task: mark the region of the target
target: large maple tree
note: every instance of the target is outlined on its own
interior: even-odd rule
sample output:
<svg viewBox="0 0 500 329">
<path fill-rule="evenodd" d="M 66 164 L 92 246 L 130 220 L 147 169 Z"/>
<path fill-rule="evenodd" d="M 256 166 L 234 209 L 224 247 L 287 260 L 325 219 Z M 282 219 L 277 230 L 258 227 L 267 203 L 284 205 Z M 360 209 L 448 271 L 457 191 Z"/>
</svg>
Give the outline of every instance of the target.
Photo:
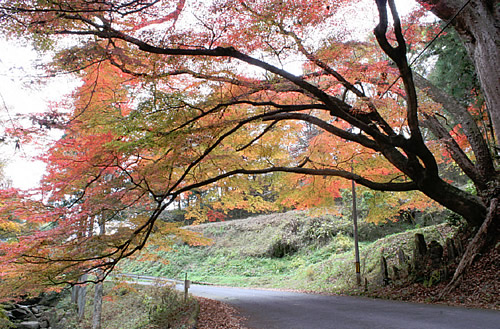
<svg viewBox="0 0 500 329">
<path fill-rule="evenodd" d="M 300 207 L 296 193 L 309 196 L 313 205 L 327 194 L 335 198 L 348 179 L 376 191 L 417 192 L 463 216 L 473 226 L 481 226 L 486 220 L 498 225 L 497 202 L 499 181 L 493 155 L 495 144 L 481 128 L 489 118 L 476 115 L 411 69 L 406 54 L 421 43 L 419 25 L 401 22 L 393 1 L 375 0 L 378 22 L 374 30 L 375 39 L 360 41 L 349 38 L 343 15 L 366 6 L 358 1 L 336 1 L 218 0 L 201 2 L 148 0 L 140 1 L 0 1 L 2 31 L 7 35 L 33 41 L 39 49 L 55 51 L 52 74 L 72 72 L 83 81 L 73 96 L 69 111 L 37 119 L 41 126 L 63 128 L 66 135 L 47 152 L 48 174 L 42 185 L 43 200 L 29 200 L 32 208 L 41 208 L 37 220 L 54 223 L 53 228 L 10 244 L 3 255 L 14 272 L 17 262 L 46 268 L 45 277 L 55 282 L 67 282 L 98 267 L 110 271 L 120 259 L 141 249 L 153 231 L 158 230 L 161 214 L 179 200 L 200 200 L 201 195 L 214 206 L 201 214 L 217 218 L 216 209 L 231 209 L 236 204 L 257 210 L 273 209 L 275 198 L 266 197 L 267 190 L 286 191 L 280 201 L 291 207 Z M 451 159 L 474 184 L 475 193 L 454 185 L 440 173 L 439 164 Z M 125 217 L 129 223 L 105 235 L 92 234 L 100 221 L 117 221 Z M 491 118 L 497 118 L 498 107 L 485 79 L 480 79 Z M 489 66 L 478 71 L 479 76 L 495 74 L 498 83 L 498 71 Z M 477 1 L 488 15 L 495 15 L 485 1 Z M 490 35 L 498 44 L 498 30 L 493 29 Z M 15 213 L 29 221 L 29 211 Z M 168 226 L 167 232 L 181 234 L 176 227 Z M 470 6 L 465 9 L 469 14 L 480 7 Z M 438 12 L 439 4 L 427 8 Z M 474 21 L 464 21 L 471 29 Z"/>
</svg>

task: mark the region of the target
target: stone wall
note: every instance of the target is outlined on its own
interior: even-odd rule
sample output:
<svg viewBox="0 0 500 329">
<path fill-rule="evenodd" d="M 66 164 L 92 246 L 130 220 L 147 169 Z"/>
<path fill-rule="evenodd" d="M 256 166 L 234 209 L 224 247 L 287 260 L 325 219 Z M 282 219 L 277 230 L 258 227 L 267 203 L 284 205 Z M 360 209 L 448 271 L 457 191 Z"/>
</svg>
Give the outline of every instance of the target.
<svg viewBox="0 0 500 329">
<path fill-rule="evenodd" d="M 0 307 L 3 309 L 5 314 L 14 325 L 14 328 L 19 329 L 55 329 L 54 324 L 56 321 L 56 313 L 54 307 L 58 300 L 58 295 L 54 293 L 55 294 L 45 294 L 39 297 L 17 302 L 3 303 Z"/>
<path fill-rule="evenodd" d="M 463 253 L 463 247 L 460 239 L 446 239 L 446 244 L 443 246 L 433 239 L 430 243 L 426 243 L 424 235 L 420 234 L 415 234 L 413 253 L 412 257 L 405 255 L 403 248 L 399 248 L 398 253 L 398 263 L 388 268 L 386 258 L 383 254 L 380 261 L 381 270 L 380 274 L 381 280 L 381 284 L 386 285 L 394 282 L 403 281 L 407 281 L 423 283 L 424 285 L 431 286 L 437 283 L 448 279 Z"/>
</svg>

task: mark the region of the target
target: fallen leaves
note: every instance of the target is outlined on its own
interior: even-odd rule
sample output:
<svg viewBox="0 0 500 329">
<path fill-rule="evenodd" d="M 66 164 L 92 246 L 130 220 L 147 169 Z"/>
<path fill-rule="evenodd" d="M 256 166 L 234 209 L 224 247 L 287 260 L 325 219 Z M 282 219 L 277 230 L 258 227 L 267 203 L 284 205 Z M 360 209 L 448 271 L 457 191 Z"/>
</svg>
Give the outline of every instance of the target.
<svg viewBox="0 0 500 329">
<path fill-rule="evenodd" d="M 199 313 L 197 329 L 248 329 L 241 324 L 246 319 L 238 315 L 238 311 L 234 308 L 226 304 L 219 301 L 198 297 L 197 297 L 200 307 L 200 313 Z"/>
</svg>

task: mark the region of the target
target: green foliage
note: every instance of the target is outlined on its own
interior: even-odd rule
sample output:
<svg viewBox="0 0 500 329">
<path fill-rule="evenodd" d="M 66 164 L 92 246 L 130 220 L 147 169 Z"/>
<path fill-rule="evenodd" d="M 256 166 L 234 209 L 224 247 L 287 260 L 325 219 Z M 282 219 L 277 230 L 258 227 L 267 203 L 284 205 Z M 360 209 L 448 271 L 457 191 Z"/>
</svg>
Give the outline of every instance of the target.
<svg viewBox="0 0 500 329">
<path fill-rule="evenodd" d="M 6 314 L 5 315 L 5 310 L 3 309 L 1 305 L 0 306 L 0 328 L 6 328 L 4 329 L 14 328 L 16 327 L 8 318 Z"/>
<path fill-rule="evenodd" d="M 147 296 L 144 301 L 149 310 L 149 324 L 148 328 L 156 328 L 161 329 L 174 328 L 178 329 L 191 328 L 194 322 L 194 319 L 198 312 L 197 300 L 191 297 L 185 301 L 183 295 L 173 287 L 165 286 L 159 286 L 152 289 Z"/>
<path fill-rule="evenodd" d="M 431 274 L 429 278 L 426 280 L 424 280 L 423 285 L 426 287 L 431 287 L 435 285 L 440 282 L 441 282 L 441 272 L 438 270 L 434 270 Z"/>
<path fill-rule="evenodd" d="M 358 191 L 356 200 L 357 206 L 357 214 L 358 218 L 363 218 L 367 216 L 369 210 L 368 205 L 369 207 L 369 202 L 375 192 L 371 191 L 367 193 L 359 193 L 359 186 L 357 189 Z M 348 218 L 352 218 L 352 189 L 341 189 L 341 196 L 342 208 L 341 212 L 343 216 Z"/>
<path fill-rule="evenodd" d="M 434 69 L 430 75 L 430 80 L 435 84 L 439 86 L 465 105 L 475 103 L 480 92 L 480 85 L 472 62 L 456 31 L 452 29 L 448 29 L 445 34 L 436 40 L 432 45 L 428 56 L 433 55 L 438 56 Z"/>
<path fill-rule="evenodd" d="M 121 271 L 156 275 L 179 279 L 183 279 L 187 271 L 191 280 L 225 285 L 288 288 L 322 291 L 348 292 L 349 288 L 355 285 L 354 268 L 354 257 L 351 219 L 326 214 L 311 216 L 306 213 L 289 212 L 284 214 L 277 214 L 253 217 L 249 219 L 199 225 L 191 228 L 196 231 L 201 232 L 213 239 L 214 244 L 206 247 L 192 247 L 185 245 L 176 245 L 172 251 L 160 253 L 162 257 L 169 260 L 169 264 L 126 262 Z M 370 282 L 374 282 L 379 272 L 380 255 L 383 251 L 390 265 L 395 264 L 398 247 L 402 246 L 406 254 L 410 254 L 415 232 L 425 232 L 426 238 L 443 242 L 446 237 L 445 225 L 415 228 L 423 223 L 421 217 L 415 224 L 390 222 L 382 225 L 360 222 L 360 236 L 365 240 L 360 243 L 362 277 L 367 277 Z"/>
<path fill-rule="evenodd" d="M 463 228 L 466 224 L 465 220 L 459 215 L 455 213 L 450 211 L 446 211 L 447 215 L 445 218 L 446 222 L 451 226 L 461 228 Z"/>
<path fill-rule="evenodd" d="M 302 229 L 305 240 L 308 242 L 324 243 L 330 240 L 334 237 L 339 234 L 350 234 L 352 231 L 352 226 L 349 220 L 346 220 L 347 217 L 340 218 L 335 216 L 323 216 L 321 217 L 314 217 L 309 220 L 305 222 Z"/>
<path fill-rule="evenodd" d="M 297 251 L 298 247 L 296 244 L 291 241 L 286 240 L 281 237 L 277 236 L 273 241 L 270 247 L 268 252 L 268 256 L 272 258 L 282 258 L 287 255 L 291 255 Z"/>
<path fill-rule="evenodd" d="M 225 234 L 225 227 L 223 226 L 210 226 L 212 227 L 208 227 L 205 231 L 204 234 L 211 236 L 220 236 Z"/>
<path fill-rule="evenodd" d="M 352 237 L 345 236 L 344 234 L 340 233 L 335 236 L 335 237 L 332 242 L 334 244 L 336 253 L 342 253 L 351 250 L 354 246 L 354 241 Z"/>
<path fill-rule="evenodd" d="M 104 294 L 102 320 L 102 328 L 111 329 L 139 329 L 174 328 L 179 329 L 192 327 L 193 319 L 198 315 L 198 306 L 196 300 L 190 297 L 185 304 L 181 295 L 169 286 L 156 285 L 147 287 L 129 284 L 118 282 L 106 282 L 104 286 Z M 57 317 L 64 320 L 55 327 L 88 329 L 92 328 L 93 292 L 93 286 L 87 292 L 87 302 L 83 319 L 79 321 L 75 306 L 71 301 L 69 292 L 60 300 L 56 307 Z"/>
</svg>

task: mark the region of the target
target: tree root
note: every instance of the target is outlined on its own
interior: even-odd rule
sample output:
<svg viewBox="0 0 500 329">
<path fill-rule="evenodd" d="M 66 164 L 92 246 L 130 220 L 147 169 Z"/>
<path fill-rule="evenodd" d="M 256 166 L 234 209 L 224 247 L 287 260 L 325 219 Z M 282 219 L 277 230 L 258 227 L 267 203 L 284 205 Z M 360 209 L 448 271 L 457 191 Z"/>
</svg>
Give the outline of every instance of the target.
<svg viewBox="0 0 500 329">
<path fill-rule="evenodd" d="M 490 203 L 490 206 L 486 218 L 478 231 L 471 242 L 469 244 L 456 270 L 452 279 L 448 284 L 443 290 L 439 296 L 439 300 L 440 299 L 447 295 L 455 289 L 459 284 L 463 275 L 468 267 L 472 264 L 477 255 L 485 245 L 487 241 L 488 230 L 496 214 L 496 209 L 498 205 L 498 198 L 493 198 Z"/>
</svg>

